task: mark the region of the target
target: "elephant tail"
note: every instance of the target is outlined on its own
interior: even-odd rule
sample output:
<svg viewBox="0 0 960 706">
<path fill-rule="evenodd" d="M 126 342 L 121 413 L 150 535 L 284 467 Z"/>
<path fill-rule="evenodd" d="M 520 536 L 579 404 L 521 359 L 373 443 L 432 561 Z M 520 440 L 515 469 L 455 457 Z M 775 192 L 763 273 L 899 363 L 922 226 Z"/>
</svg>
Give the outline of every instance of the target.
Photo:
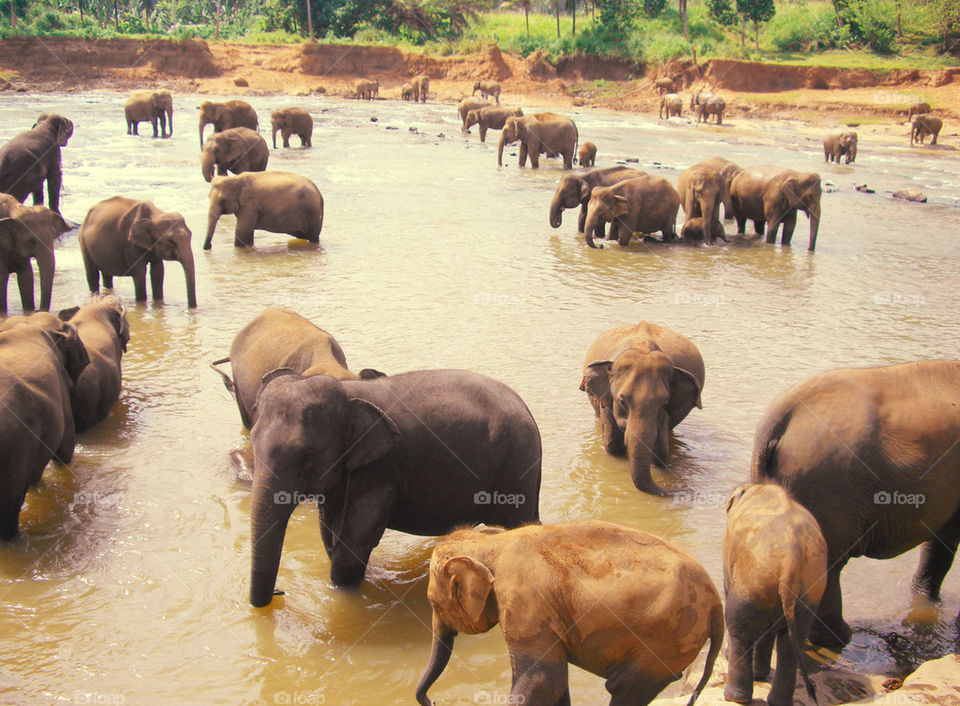
<svg viewBox="0 0 960 706">
<path fill-rule="evenodd" d="M 805 610 L 811 610 L 804 601 L 803 597 L 798 585 L 788 585 L 789 583 L 798 584 L 799 581 L 790 582 L 782 581 L 779 589 L 781 602 L 787 625 L 788 636 L 797 661 L 806 690 L 811 700 L 816 704 L 818 703 L 815 686 L 809 675 L 804 658 L 804 650 L 797 632 L 796 623 L 796 611 L 798 607 Z"/>
<path fill-rule="evenodd" d="M 211 361 L 210 367 L 222 377 L 224 385 L 232 395 L 236 398 L 236 387 L 232 378 L 226 373 L 218 368 L 217 366 L 231 361 L 229 356 L 228 356 L 212 362 Z"/>
<path fill-rule="evenodd" d="M 710 645 L 701 678 L 690 697 L 687 706 L 693 706 L 701 693 L 706 686 L 713 672 L 716 660 L 721 650 L 724 632 L 724 622 L 722 606 L 718 603 L 711 611 L 710 620 Z"/>
<path fill-rule="evenodd" d="M 779 443 L 791 420 L 793 409 L 792 405 L 781 414 L 779 408 L 768 414 L 757 430 L 755 437 L 751 470 L 751 481 L 757 483 L 776 481 L 778 460 L 777 455 Z"/>
</svg>

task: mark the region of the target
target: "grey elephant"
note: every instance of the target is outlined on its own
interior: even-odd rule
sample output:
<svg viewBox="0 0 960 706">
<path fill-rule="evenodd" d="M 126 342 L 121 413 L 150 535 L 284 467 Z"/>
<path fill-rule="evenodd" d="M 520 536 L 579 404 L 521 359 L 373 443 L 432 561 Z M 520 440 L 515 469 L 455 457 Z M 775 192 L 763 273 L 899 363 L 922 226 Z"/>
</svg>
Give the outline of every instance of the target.
<svg viewBox="0 0 960 706">
<path fill-rule="evenodd" d="M 600 186 L 611 186 L 621 181 L 645 175 L 643 171 L 625 167 L 609 167 L 607 168 L 597 168 L 578 174 L 566 174 L 561 177 L 549 208 L 549 222 L 552 228 L 559 228 L 562 223 L 562 213 L 564 209 L 571 209 L 580 206 L 578 225 L 578 232 L 584 232 L 589 201 L 594 188 Z M 603 224 L 601 223 L 595 235 L 603 237 Z"/>
<path fill-rule="evenodd" d="M 918 101 L 913 103 L 908 110 L 907 121 L 908 123 L 912 121 L 913 116 L 931 112 L 932 110 L 931 105 L 926 101 Z"/>
<path fill-rule="evenodd" d="M 8 194 L 0 194 L 0 313 L 7 313 L 7 288 L 10 274 L 16 273 L 22 308 L 26 312 L 35 309 L 34 280 L 31 258 L 36 260 L 40 282 L 40 309 L 48 312 L 50 308 L 55 267 L 54 242 L 71 228 L 59 214 L 43 206 L 26 206 Z"/>
<path fill-rule="evenodd" d="M 425 370 L 367 380 L 336 380 L 323 374 L 305 377 L 281 370 L 266 376 L 259 397 L 259 413 L 251 433 L 255 462 L 251 519 L 252 526 L 251 605 L 268 605 L 274 592 L 285 528 L 297 502 L 306 496 L 318 503 L 323 543 L 331 562 L 330 578 L 336 585 L 356 585 L 363 580 L 369 555 L 387 528 L 425 536 L 443 534 L 465 524 L 485 523 L 512 527 L 539 521 L 538 502 L 541 472 L 541 449 L 539 429 L 524 401 L 508 386 L 484 376 L 456 370 Z"/>
<path fill-rule="evenodd" d="M 568 662 L 603 677 L 613 706 L 648 704 L 692 663 L 708 640 L 710 644 L 702 675 L 687 703 L 692 706 L 709 680 L 724 637 L 721 600 L 706 570 L 684 551 L 652 534 L 605 522 L 583 521 L 544 526 L 528 526 L 506 531 L 494 527 L 462 529 L 441 540 L 431 556 L 427 596 L 432 609 L 433 642 L 429 663 L 416 688 L 416 699 L 423 706 L 432 706 L 426 693 L 447 666 L 457 633 L 476 634 L 486 632 L 499 622 L 510 655 L 512 686 L 508 703 L 535 706 L 569 704 Z"/>
<path fill-rule="evenodd" d="M 717 95 L 698 92 L 691 93 L 690 107 L 691 111 L 694 111 L 697 117 L 697 122 L 707 122 L 710 115 L 716 115 L 718 125 L 722 124 L 723 120 L 723 114 L 725 110 L 725 101 L 721 96 Z"/>
<path fill-rule="evenodd" d="M 461 120 L 461 130 L 465 131 L 470 127 L 467 123 L 468 114 L 472 111 L 493 106 L 490 102 L 484 99 L 480 99 L 470 96 L 463 99 L 458 103 L 457 108 L 458 114 Z"/>
<path fill-rule="evenodd" d="M 724 694 L 725 700 L 743 704 L 752 704 L 754 680 L 767 680 L 771 669 L 772 650 L 776 642 L 777 667 L 768 698 L 769 706 L 793 706 L 798 664 L 810 698 L 816 703 L 816 692 L 803 659 L 804 646 L 825 588 L 827 569 L 827 547 L 816 519 L 777 484 L 744 484 L 733 491 L 727 503 L 727 519 L 723 545 L 724 569 L 725 621 L 730 639 L 729 675 Z"/>
<path fill-rule="evenodd" d="M 183 267 L 186 285 L 188 307 L 197 308 L 195 267 L 191 244 L 192 234 L 182 215 L 176 212 L 164 212 L 151 202 L 116 196 L 92 206 L 79 230 L 79 242 L 89 288 L 92 293 L 99 292 L 101 272 L 105 288 L 112 288 L 114 276 L 131 276 L 134 282 L 136 301 L 143 302 L 147 300 L 146 271 L 149 264 L 153 301 L 163 301 L 164 261 L 178 261 Z"/>
<path fill-rule="evenodd" d="M 410 101 L 414 99 L 414 89 L 412 84 L 408 82 L 401 84 L 401 100 L 406 101 Z"/>
<path fill-rule="evenodd" d="M 27 490 L 38 483 L 47 464 L 52 459 L 68 464 L 73 456 L 76 436 L 70 401 L 70 391 L 89 362 L 87 353 L 74 327 L 49 313 L 39 313 L 29 316 L 13 316 L 0 327 L 0 387 L 3 391 L 4 414 L 0 415 L 0 540 L 12 540 L 19 533 L 19 516 Z"/>
<path fill-rule="evenodd" d="M 201 159 L 201 169 L 204 180 L 210 183 L 215 176 L 223 176 L 230 172 L 237 174 L 253 171 L 265 171 L 269 158 L 269 148 L 263 137 L 257 132 L 245 127 L 238 127 L 211 134 L 204 143 Z"/>
<path fill-rule="evenodd" d="M 674 116 L 682 117 L 682 98 L 678 94 L 672 93 L 667 93 L 661 97 L 659 117 L 662 119 L 669 119 Z"/>
<path fill-rule="evenodd" d="M 578 163 L 580 167 L 591 168 L 595 166 L 597 147 L 592 141 L 585 141 L 580 147 L 578 151 Z"/>
<path fill-rule="evenodd" d="M 153 137 L 168 137 L 173 135 L 173 96 L 167 91 L 142 90 L 133 92 L 127 99 L 124 106 L 125 119 L 127 124 L 127 135 L 138 135 L 138 122 L 150 122 L 153 129 Z"/>
<path fill-rule="evenodd" d="M 839 164 L 841 158 L 845 158 L 845 163 L 849 164 L 855 160 L 857 155 L 858 139 L 858 133 L 854 131 L 842 131 L 842 132 L 829 134 L 823 138 L 823 145 L 825 162 L 834 162 Z"/>
<path fill-rule="evenodd" d="M 634 486 L 641 491 L 658 495 L 668 494 L 651 478 L 651 463 L 665 469 L 669 462 L 670 431 L 685 418 L 694 407 L 702 408 L 701 393 L 704 382 L 704 364 L 697 347 L 687 338 L 667 328 L 647 322 L 610 329 L 601 335 L 590 345 L 584 360 L 580 389 L 585 392 L 601 423 L 604 449 L 614 455 L 628 454 Z"/>
<path fill-rule="evenodd" d="M 782 245 L 790 245 L 795 227 L 798 210 L 808 214 L 810 226 L 808 250 L 813 251 L 816 245 L 821 215 L 821 181 L 818 173 L 802 173 L 769 165 L 743 169 L 731 182 L 731 197 L 739 234 L 745 234 L 746 220 L 753 220 L 756 234 L 763 234 L 766 228 L 766 243 L 775 243 L 779 225 L 783 223 Z"/>
<path fill-rule="evenodd" d="M 960 448 L 960 361 L 927 360 L 910 363 L 859 369 L 835 369 L 798 383 L 777 397 L 764 414 L 755 434 L 751 478 L 754 482 L 779 484 L 817 519 L 828 548 L 827 583 L 811 634 L 813 643 L 835 647 L 848 643 L 852 633 L 842 616 L 840 573 L 852 557 L 891 558 L 922 544 L 920 563 L 913 580 L 913 592 L 929 600 L 937 600 L 944 577 L 950 569 L 960 538 Z"/>
<path fill-rule="evenodd" d="M 252 246 L 254 231 L 258 229 L 287 234 L 318 244 L 323 222 L 324 202 L 320 191 L 312 181 L 300 175 L 287 172 L 271 171 L 267 172 L 248 172 L 235 176 L 216 177 L 212 182 L 209 197 L 208 226 L 203 248 L 209 251 L 217 223 L 222 214 L 237 214 L 234 245 L 238 247 Z"/>
<path fill-rule="evenodd" d="M 680 202 L 678 193 L 667 180 L 653 175 L 644 175 L 619 182 L 609 187 L 595 187 L 591 192 L 584 229 L 585 241 L 589 247 L 595 248 L 594 235 L 598 230 L 602 232 L 602 223 L 611 222 L 611 238 L 615 237 L 621 246 L 627 246 L 635 232 L 645 234 L 661 231 L 663 242 L 669 242 L 676 239 L 675 223 Z"/>
<path fill-rule="evenodd" d="M 687 220 L 698 217 L 706 218 L 711 222 L 708 242 L 713 242 L 713 235 L 717 230 L 724 231 L 719 215 L 719 211 L 725 191 L 725 180 L 720 171 L 711 163 L 701 162 L 690 167 L 682 172 L 678 178 L 678 189 L 682 206 Z"/>
<path fill-rule="evenodd" d="M 290 135 L 298 135 L 302 147 L 312 147 L 312 134 L 314 126 L 314 122 L 310 113 L 300 107 L 288 107 L 271 112 L 271 126 L 273 146 L 276 150 L 276 137 L 278 130 L 281 134 L 283 148 L 290 147 Z"/>
<path fill-rule="evenodd" d="M 537 113 L 537 114 L 508 118 L 501 133 L 498 148 L 498 165 L 502 167 L 502 155 L 504 146 L 520 140 L 519 166 L 524 168 L 528 155 L 533 169 L 539 168 L 539 154 L 562 154 L 565 169 L 572 169 L 578 138 L 578 132 L 574 121 L 568 117 L 552 113 Z"/>
<path fill-rule="evenodd" d="M 724 208 L 724 220 L 734 219 L 733 207 L 731 197 L 731 185 L 734 177 L 742 171 L 742 167 L 723 157 L 714 157 L 703 161 L 700 164 L 716 169 L 721 174 L 723 187 L 721 198 Z"/>
<path fill-rule="evenodd" d="M 932 136 L 931 144 L 936 146 L 939 133 L 942 128 L 942 121 L 939 117 L 929 113 L 925 113 L 913 116 L 911 124 L 910 144 L 912 147 L 915 141 L 923 145 L 925 137 Z"/>
<path fill-rule="evenodd" d="M 711 243 L 717 240 L 727 240 L 722 227 L 719 222 L 701 217 L 694 217 L 685 221 L 681 229 L 680 236 L 683 241 L 687 243 L 701 243 L 699 242 Z"/>
<path fill-rule="evenodd" d="M 42 113 L 38 118 L 32 129 L 16 136 L 0 147 L 0 192 L 13 196 L 17 201 L 22 202 L 32 193 L 34 206 L 43 204 L 43 187 L 46 182 L 49 208 L 58 214 L 62 178 L 61 147 L 66 146 L 74 128 L 72 121 L 60 115 Z"/>
<path fill-rule="evenodd" d="M 676 83 L 673 78 L 665 77 L 655 80 L 655 86 L 659 94 L 668 94 L 673 93 L 676 89 Z"/>
<path fill-rule="evenodd" d="M 90 363 L 79 376 L 71 393 L 71 405 L 76 431 L 81 432 L 93 426 L 107 417 L 113 404 L 119 399 L 122 382 L 122 370 L 121 359 L 130 337 L 130 331 L 125 309 L 117 297 L 110 296 L 97 298 L 85 305 L 59 311 L 58 317 L 74 326 L 87 352 Z"/>
<path fill-rule="evenodd" d="M 410 81 L 413 88 L 413 98 L 414 102 L 426 102 L 429 93 L 430 77 L 425 74 L 418 74 Z"/>
<path fill-rule="evenodd" d="M 473 109 L 468 112 L 465 119 L 464 128 L 468 130 L 475 124 L 479 126 L 480 141 L 485 142 L 487 130 L 501 130 L 509 117 L 523 117 L 523 111 L 519 108 L 514 109 L 497 106 L 490 106 L 477 109 Z"/>
<path fill-rule="evenodd" d="M 472 95 L 479 91 L 481 92 L 481 97 L 485 99 L 489 97 L 493 97 L 498 105 L 500 104 L 499 98 L 501 91 L 501 87 L 498 82 L 490 80 L 484 81 L 483 80 L 475 82 Z"/>
<path fill-rule="evenodd" d="M 356 83 L 355 88 L 356 97 L 359 99 L 371 100 L 379 96 L 379 87 L 380 83 L 379 79 L 372 80 L 362 79 Z"/>
<path fill-rule="evenodd" d="M 215 133 L 236 127 L 246 127 L 257 132 L 259 126 L 256 111 L 245 101 L 233 100 L 222 103 L 205 101 L 200 105 L 199 134 L 201 149 L 204 143 L 203 131 L 207 124 L 213 124 Z"/>
</svg>

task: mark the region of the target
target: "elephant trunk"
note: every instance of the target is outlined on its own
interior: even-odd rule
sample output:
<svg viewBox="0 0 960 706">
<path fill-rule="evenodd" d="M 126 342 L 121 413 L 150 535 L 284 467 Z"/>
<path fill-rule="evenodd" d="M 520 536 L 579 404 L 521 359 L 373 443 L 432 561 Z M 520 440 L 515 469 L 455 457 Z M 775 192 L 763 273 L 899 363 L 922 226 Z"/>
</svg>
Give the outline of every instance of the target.
<svg viewBox="0 0 960 706">
<path fill-rule="evenodd" d="M 173 136 L 173 113 L 172 106 L 166 110 L 167 115 L 168 131 L 168 136 Z"/>
<path fill-rule="evenodd" d="M 814 251 L 816 244 L 818 234 L 820 217 L 820 208 L 818 203 L 814 208 L 811 208 L 809 212 L 810 226 L 810 231 L 808 249 L 810 251 Z"/>
<path fill-rule="evenodd" d="M 215 172 L 215 157 L 214 150 L 210 149 L 204 149 L 202 157 L 202 161 L 201 165 L 203 177 L 207 183 L 211 182 Z"/>
<path fill-rule="evenodd" d="M 549 217 L 549 222 L 552 228 L 559 228 L 562 223 L 562 214 L 563 208 L 561 196 L 559 193 L 554 196 L 550 206 Z"/>
<path fill-rule="evenodd" d="M 433 620 L 433 638 L 431 654 L 427 667 L 416 688 L 416 700 L 422 706 L 432 706 L 432 702 L 427 696 L 427 691 L 439 677 L 447 665 L 451 656 L 456 632 L 442 623 L 434 613 Z"/>
<path fill-rule="evenodd" d="M 212 204 L 208 216 L 208 227 L 206 236 L 203 247 L 204 250 L 209 250 L 212 246 L 212 238 L 221 213 L 219 204 Z"/>
<path fill-rule="evenodd" d="M 273 148 L 275 149 L 277 148 L 276 137 L 277 131 L 279 130 L 279 126 L 275 125 L 274 125 L 272 129 L 272 138 Z"/>
<path fill-rule="evenodd" d="M 51 250 L 44 247 L 38 248 L 35 255 L 37 262 L 40 281 L 40 289 L 41 293 L 40 306 L 39 311 L 49 311 L 51 306 L 52 290 L 55 267 L 55 258 L 51 242 Z"/>
<path fill-rule="evenodd" d="M 668 462 L 669 446 L 669 418 L 665 410 L 661 410 L 658 419 L 647 419 L 631 412 L 625 432 L 625 438 L 633 483 L 638 490 L 655 495 L 667 495 L 668 493 L 654 482 L 651 473 L 651 465 L 655 464 L 658 468 L 666 468 Z"/>
<path fill-rule="evenodd" d="M 251 580 L 249 600 L 254 607 L 263 607 L 272 602 L 285 532 L 289 519 L 295 507 L 292 493 L 279 493 L 268 482 L 273 476 L 268 473 L 258 473 L 254 483 L 251 514 L 251 539 L 252 545 L 251 568 Z M 288 502 L 277 502 L 284 499 Z"/>
<path fill-rule="evenodd" d="M 507 143 L 506 136 L 506 132 L 502 130 L 500 137 L 498 147 L 498 166 L 502 166 L 502 156 L 504 147 Z"/>
<path fill-rule="evenodd" d="M 201 121 L 199 124 L 199 137 L 201 149 L 203 146 L 203 135 L 205 126 L 209 123 L 201 119 Z"/>
<path fill-rule="evenodd" d="M 195 265 L 192 251 L 189 241 L 185 245 L 184 251 L 178 255 L 178 259 L 182 265 L 184 270 L 189 308 L 197 308 L 197 304 L 195 274 Z"/>
<path fill-rule="evenodd" d="M 599 246 L 594 243 L 594 231 L 599 221 L 599 217 L 597 209 L 592 209 L 588 207 L 587 216 L 584 226 L 584 235 L 586 244 L 591 248 L 602 248 L 602 245 Z"/>
</svg>

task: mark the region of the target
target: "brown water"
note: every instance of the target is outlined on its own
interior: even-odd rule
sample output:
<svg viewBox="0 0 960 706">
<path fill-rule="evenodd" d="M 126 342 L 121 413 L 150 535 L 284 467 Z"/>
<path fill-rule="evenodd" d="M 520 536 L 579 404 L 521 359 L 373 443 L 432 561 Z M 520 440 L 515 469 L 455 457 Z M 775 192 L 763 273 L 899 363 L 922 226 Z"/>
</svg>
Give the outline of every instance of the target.
<svg viewBox="0 0 960 706">
<path fill-rule="evenodd" d="M 724 499 L 731 488 L 747 478 L 753 430 L 772 396 L 788 385 L 827 368 L 957 356 L 960 333 L 955 303 L 960 247 L 957 155 L 872 145 L 865 135 L 856 166 L 825 166 L 819 144 L 784 127 L 755 136 L 727 128 L 666 126 L 644 117 L 584 111 L 575 114 L 581 136 L 600 145 L 600 166 L 628 157 L 670 179 L 699 159 L 722 154 L 742 164 L 772 163 L 819 172 L 838 189 L 823 196 L 823 222 L 816 254 L 805 252 L 807 220 L 800 217 L 794 247 L 678 249 L 650 254 L 641 246 L 588 250 L 577 236 L 572 210 L 556 232 L 547 224 L 547 206 L 560 173 L 554 160 L 537 172 L 496 166 L 496 143 L 460 136 L 453 106 L 296 99 L 318 116 L 313 148 L 272 151 L 270 167 L 300 172 L 317 181 L 327 203 L 320 248 L 259 231 L 252 252 L 232 248 L 233 217 L 222 218 L 211 253 L 202 253 L 207 189 L 199 171 L 195 96 L 178 96 L 173 140 L 125 136 L 120 95 L 6 96 L 0 106 L 0 141 L 26 128 L 41 110 L 64 113 L 77 123 L 64 155 L 63 215 L 79 223 L 91 205 L 116 193 L 152 200 L 164 209 L 181 211 L 194 231 L 200 309 L 188 311 L 180 267 L 167 265 L 165 305 L 128 305 L 132 336 L 124 363 L 124 391 L 110 418 L 82 437 L 71 467 L 49 468 L 39 491 L 28 496 L 22 537 L 0 549 L 0 701 L 22 703 L 258 703 L 409 704 L 430 649 L 429 608 L 424 595 L 431 540 L 389 532 L 373 554 L 366 581 L 356 592 L 331 589 L 314 506 L 301 506 L 291 521 L 277 583 L 288 594 L 263 610 L 248 606 L 249 484 L 236 476 L 227 454 L 247 441 L 234 402 L 207 363 L 226 354 L 236 331 L 269 304 L 289 306 L 337 336 L 353 369 L 371 366 L 389 372 L 438 367 L 466 368 L 504 380 L 525 398 L 541 428 L 544 452 L 541 515 L 546 522 L 595 517 L 647 530 L 679 543 L 705 564 L 719 586 Z M 579 387 L 581 358 L 593 338 L 607 328 L 646 319 L 668 326 L 697 342 L 707 366 L 703 405 L 678 426 L 671 472 L 660 481 L 687 493 L 678 500 L 649 497 L 632 489 L 626 462 L 603 453 L 592 411 Z M 891 561 L 854 560 L 843 576 L 847 615 L 858 631 L 840 660 L 863 671 L 896 671 L 956 647 L 960 571 L 947 578 L 941 615 L 931 627 L 901 626 L 910 608 L 908 584 L 918 556 L 913 552 Z M 451 665 L 430 693 L 441 703 L 506 703 L 510 665 L 499 629 L 458 639 Z M 75 232 L 58 245 L 54 309 L 84 301 L 86 290 Z M 602 679 L 571 669 L 573 703 L 605 703 Z M 930 195 L 927 206 L 893 201 L 884 190 L 910 185 Z M 253 99 L 263 123 L 286 99 Z M 132 281 L 117 279 L 117 291 L 132 301 Z M 877 194 L 855 193 L 852 185 L 867 182 Z M 11 282 L 11 314 L 19 311 Z"/>
</svg>

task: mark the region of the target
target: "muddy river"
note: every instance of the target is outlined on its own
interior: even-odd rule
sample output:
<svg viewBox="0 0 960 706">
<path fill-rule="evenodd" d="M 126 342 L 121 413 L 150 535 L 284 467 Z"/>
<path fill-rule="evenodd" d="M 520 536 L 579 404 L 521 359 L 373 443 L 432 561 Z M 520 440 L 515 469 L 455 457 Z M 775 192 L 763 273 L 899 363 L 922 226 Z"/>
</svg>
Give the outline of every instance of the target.
<svg viewBox="0 0 960 706">
<path fill-rule="evenodd" d="M 748 473 L 753 431 L 768 402 L 786 386 L 828 368 L 958 356 L 960 330 L 955 299 L 960 257 L 959 159 L 956 152 L 908 149 L 876 145 L 864 133 L 854 166 L 824 166 L 820 144 L 785 125 L 748 133 L 732 116 L 724 128 L 664 124 L 639 116 L 581 110 L 573 114 L 583 138 L 599 145 L 599 167 L 636 157 L 639 167 L 671 179 L 700 159 L 721 154 L 743 165 L 770 163 L 819 172 L 836 189 L 825 195 L 817 252 L 806 252 L 807 220 L 800 217 L 794 246 L 649 250 L 639 244 L 588 251 L 569 210 L 559 230 L 549 228 L 547 207 L 561 170 L 556 159 L 537 171 L 518 169 L 516 155 L 496 167 L 496 142 L 461 135 L 453 106 L 307 99 L 251 99 L 267 127 L 270 109 L 295 102 L 315 113 L 314 149 L 272 150 L 269 168 L 301 172 L 316 181 L 327 202 L 320 247 L 258 231 L 254 250 L 232 248 L 233 216 L 221 219 L 211 252 L 202 252 L 208 189 L 200 174 L 196 124 L 199 96 L 177 95 L 172 140 L 125 136 L 121 95 L 75 94 L 58 96 L 5 96 L 0 106 L 0 142 L 27 128 L 41 110 L 67 114 L 77 127 L 64 153 L 63 215 L 78 223 L 94 203 L 117 194 L 151 199 L 163 209 L 182 211 L 195 236 L 199 309 L 188 311 L 182 270 L 168 263 L 164 305 L 136 305 L 131 279 L 117 279 L 117 292 L 127 299 L 131 329 L 122 396 L 108 419 L 82 436 L 70 467 L 50 467 L 21 514 L 22 537 L 0 549 L 0 701 L 7 703 L 258 703 L 409 704 L 430 650 L 426 571 L 433 540 L 388 532 L 372 556 L 365 583 L 355 591 L 331 589 L 314 506 L 301 505 L 289 527 L 277 585 L 287 593 L 264 610 L 248 606 L 250 485 L 232 467 L 229 453 L 247 442 L 235 403 L 207 363 L 225 355 L 237 330 L 269 304 L 290 307 L 337 336 L 353 370 L 371 366 L 389 373 L 424 368 L 464 368 L 499 378 L 520 392 L 540 425 L 544 448 L 541 517 L 546 522 L 592 517 L 640 528 L 673 540 L 698 557 L 720 586 L 725 497 Z M 671 327 L 699 345 L 707 368 L 702 404 L 676 429 L 672 468 L 659 482 L 683 492 L 675 499 L 652 498 L 633 490 L 626 461 L 604 454 L 591 407 L 578 387 L 583 354 L 601 330 L 645 319 Z M 947 577 L 943 609 L 932 626 L 902 625 L 910 609 L 909 581 L 919 556 L 915 551 L 891 561 L 853 560 L 844 573 L 845 610 L 857 633 L 839 661 L 860 671 L 896 673 L 957 646 L 960 571 Z M 485 635 L 459 637 L 450 666 L 430 692 L 441 703 L 506 703 L 511 670 L 499 628 Z M 84 302 L 86 287 L 75 230 L 58 243 L 53 309 Z M 602 680 L 571 667 L 573 703 L 606 703 Z M 931 198 L 925 206 L 892 200 L 888 191 L 905 186 L 920 188 Z M 868 183 L 876 194 L 856 193 L 858 183 Z M 20 303 L 10 282 L 11 314 Z"/>
</svg>

